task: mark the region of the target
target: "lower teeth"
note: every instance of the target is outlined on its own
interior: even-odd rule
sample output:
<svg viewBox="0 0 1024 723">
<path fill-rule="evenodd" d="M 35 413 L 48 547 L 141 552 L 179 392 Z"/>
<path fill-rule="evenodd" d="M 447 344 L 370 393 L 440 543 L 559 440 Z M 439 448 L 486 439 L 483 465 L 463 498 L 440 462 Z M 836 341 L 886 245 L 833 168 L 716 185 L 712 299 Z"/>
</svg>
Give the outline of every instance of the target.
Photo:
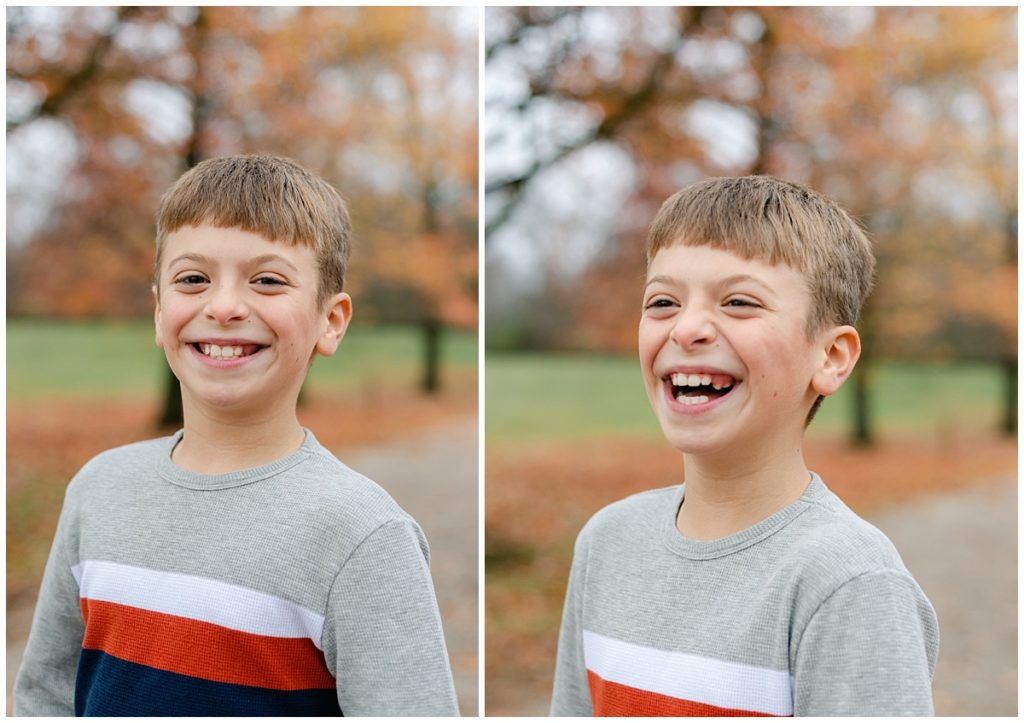
<svg viewBox="0 0 1024 723">
<path fill-rule="evenodd" d="M 705 403 L 709 401 L 709 396 L 694 396 L 692 397 L 681 395 L 675 399 L 685 405 L 696 405 Z"/>
</svg>

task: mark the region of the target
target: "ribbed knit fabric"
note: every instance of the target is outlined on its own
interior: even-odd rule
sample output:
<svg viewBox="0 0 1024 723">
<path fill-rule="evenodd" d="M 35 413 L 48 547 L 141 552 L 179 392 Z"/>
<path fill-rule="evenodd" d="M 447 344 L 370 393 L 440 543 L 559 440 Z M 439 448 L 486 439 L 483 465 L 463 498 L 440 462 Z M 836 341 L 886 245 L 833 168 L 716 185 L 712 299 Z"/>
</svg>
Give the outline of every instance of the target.
<svg viewBox="0 0 1024 723">
<path fill-rule="evenodd" d="M 169 455 L 182 434 L 107 451 L 90 461 L 70 483 L 14 693 L 15 715 L 379 715 L 458 715 L 457 704 L 429 569 L 427 544 L 419 527 L 379 486 L 340 463 L 307 432 L 303 446 L 293 454 L 259 468 L 220 475 L 194 474 L 175 466 Z"/>
<path fill-rule="evenodd" d="M 855 515 L 815 475 L 800 500 L 752 527 L 728 538 L 707 542 L 686 539 L 675 529 L 675 517 L 685 493 L 684 485 L 632 495 L 598 512 L 578 535 L 563 616 L 551 713 L 560 716 L 616 715 L 625 716 L 741 716 L 932 715 L 931 681 L 938 652 L 938 627 L 933 608 L 884 534 Z"/>
</svg>

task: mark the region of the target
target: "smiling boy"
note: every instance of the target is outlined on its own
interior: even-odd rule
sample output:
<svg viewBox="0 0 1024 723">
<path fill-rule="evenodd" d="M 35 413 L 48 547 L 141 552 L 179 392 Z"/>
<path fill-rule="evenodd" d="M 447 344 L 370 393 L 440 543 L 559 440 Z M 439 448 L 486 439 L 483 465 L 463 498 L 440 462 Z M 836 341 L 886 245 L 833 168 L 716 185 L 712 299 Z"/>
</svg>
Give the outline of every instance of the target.
<svg viewBox="0 0 1024 723">
<path fill-rule="evenodd" d="M 886 537 L 847 508 L 803 462 L 803 434 L 822 399 L 836 392 L 852 371 L 861 351 L 855 322 L 870 288 L 875 261 L 864 233 L 838 206 L 803 187 L 766 176 L 710 179 L 684 189 L 666 201 L 652 224 L 647 247 L 648 270 L 639 329 L 639 357 L 648 397 L 668 442 L 684 455 L 685 484 L 635 495 L 597 512 L 577 538 L 561 629 L 552 715 L 932 715 L 931 682 L 938 648 L 938 627 L 932 607 Z"/>
<path fill-rule="evenodd" d="M 342 291 L 351 233 L 346 205 L 330 185 L 287 159 L 261 155 L 210 159 L 183 175 L 162 198 L 157 221 L 155 338 L 181 384 L 185 427 L 172 436 L 110 450 L 89 461 L 69 485 L 14 694 L 16 715 L 457 715 L 457 705 L 421 529 L 379 486 L 343 465 L 298 423 L 295 402 L 314 356 L 334 354 L 351 318 L 351 299 Z"/>
</svg>

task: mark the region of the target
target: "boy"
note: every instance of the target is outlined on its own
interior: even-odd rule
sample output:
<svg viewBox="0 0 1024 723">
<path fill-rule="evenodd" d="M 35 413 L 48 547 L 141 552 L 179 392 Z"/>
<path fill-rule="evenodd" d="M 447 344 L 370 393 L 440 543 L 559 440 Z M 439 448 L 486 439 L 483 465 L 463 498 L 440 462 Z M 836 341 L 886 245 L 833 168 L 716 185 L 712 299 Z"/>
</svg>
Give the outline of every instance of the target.
<svg viewBox="0 0 1024 723">
<path fill-rule="evenodd" d="M 70 483 L 14 694 L 17 715 L 458 715 L 457 705 L 428 565 L 427 544 L 419 527 L 380 487 L 341 464 L 296 420 L 296 397 L 315 354 L 333 355 L 351 318 L 351 299 L 342 291 L 351 226 L 344 202 L 330 185 L 288 159 L 258 155 L 210 159 L 184 174 L 163 197 L 157 216 L 155 339 L 181 383 L 185 428 L 171 437 L 114 448 L 90 461 Z"/>
<path fill-rule="evenodd" d="M 648 270 L 639 331 L 639 356 L 648 397 L 667 439 L 685 458 L 685 485 L 640 493 L 600 510 L 577 538 L 560 635 L 552 715 L 932 715 L 930 682 L 937 654 L 938 628 L 932 608 L 884 534 L 857 517 L 805 467 L 801 449 L 804 429 L 823 397 L 835 392 L 851 372 L 861 350 L 854 323 L 870 287 L 874 261 L 869 243 L 857 225 L 837 206 L 799 185 L 763 177 L 709 179 L 684 189 L 665 202 L 651 226 L 647 249 Z"/>
</svg>

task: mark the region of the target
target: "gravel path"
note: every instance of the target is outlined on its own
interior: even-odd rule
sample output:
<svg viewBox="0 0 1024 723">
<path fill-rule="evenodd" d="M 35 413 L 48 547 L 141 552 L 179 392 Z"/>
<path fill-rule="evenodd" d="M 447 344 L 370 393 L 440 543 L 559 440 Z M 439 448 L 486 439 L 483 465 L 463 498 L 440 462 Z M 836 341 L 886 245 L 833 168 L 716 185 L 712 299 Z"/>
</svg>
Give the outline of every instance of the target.
<svg viewBox="0 0 1024 723">
<path fill-rule="evenodd" d="M 976 484 L 968 489 L 921 498 L 888 509 L 871 519 L 895 544 L 908 567 L 936 609 L 940 631 L 940 649 L 933 687 L 937 715 L 964 716 L 1017 716 L 1018 617 L 1017 612 L 1017 480 L 1009 477 Z"/>
<path fill-rule="evenodd" d="M 423 528 L 431 549 L 431 570 L 437 595 L 462 714 L 468 716 L 478 715 L 478 472 L 477 419 L 473 417 L 429 430 L 400 444 L 363 449 L 356 453 L 335 452 L 346 464 L 378 482 Z"/>
</svg>

